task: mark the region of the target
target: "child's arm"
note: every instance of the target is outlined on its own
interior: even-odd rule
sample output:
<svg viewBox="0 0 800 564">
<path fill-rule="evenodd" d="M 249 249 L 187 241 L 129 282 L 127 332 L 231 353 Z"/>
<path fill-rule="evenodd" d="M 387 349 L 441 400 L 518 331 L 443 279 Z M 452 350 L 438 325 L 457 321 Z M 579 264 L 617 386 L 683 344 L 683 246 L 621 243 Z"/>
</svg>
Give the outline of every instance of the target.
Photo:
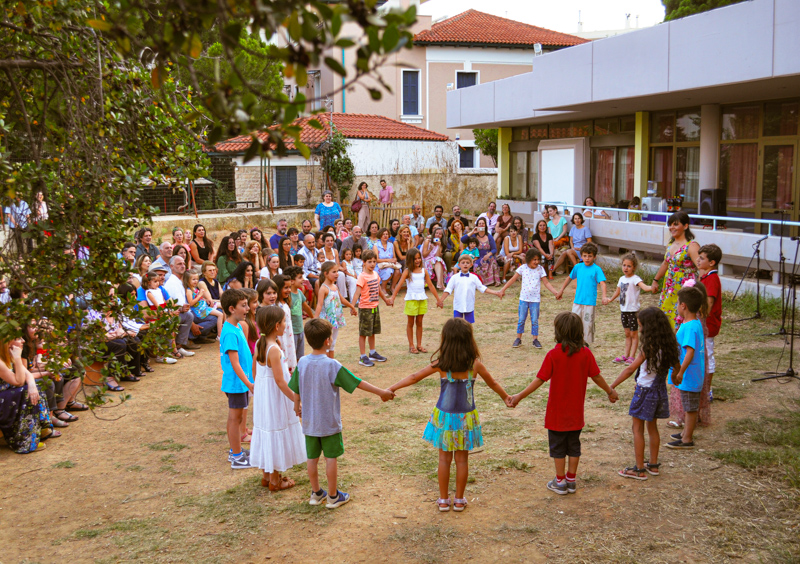
<svg viewBox="0 0 800 564">
<path fill-rule="evenodd" d="M 302 303 L 302 307 L 303 311 L 307 313 L 308 316 L 312 318 L 316 318 L 317 316 L 312 308 L 308 305 L 307 301 L 303 301 Z"/>
<path fill-rule="evenodd" d="M 626 380 L 632 375 L 633 375 L 640 366 L 644 362 L 645 358 L 644 354 L 640 352 L 632 364 L 625 367 L 615 381 L 611 384 L 611 388 L 614 389 Z"/>
<path fill-rule="evenodd" d="M 390 299 L 393 305 L 393 303 L 400 289 L 407 278 L 409 270 L 405 269 L 402 274 L 401 277 L 395 287 Z"/>
<path fill-rule="evenodd" d="M 383 299 L 387 306 L 391 306 L 392 305 L 389 301 L 389 297 L 387 295 L 384 291 L 381 285 L 379 284 L 378 288 L 380 297 Z"/>
<path fill-rule="evenodd" d="M 358 307 L 358 305 L 361 293 L 361 286 L 357 286 L 353 296 L 352 303 L 356 306 L 354 307 Z M 357 315 L 357 311 L 351 310 L 351 315 Z"/>
<path fill-rule="evenodd" d="M 275 381 L 278 387 L 288 399 L 294 402 L 299 398 L 299 395 L 294 393 L 289 387 L 284 376 L 284 372 L 281 360 L 281 351 L 273 347 L 269 352 L 267 360 L 268 364 L 272 367 L 281 366 L 279 370 L 274 369 L 272 370 Z"/>
<path fill-rule="evenodd" d="M 499 292 L 500 298 L 504 297 L 505 291 L 520 278 L 519 274 L 515 272 L 514 274 L 508 282 L 504 285 L 503 286 Z"/>
<path fill-rule="evenodd" d="M 192 307 L 196 305 L 199 301 L 203 299 L 203 295 L 201 291 L 197 294 L 197 298 L 192 298 L 192 289 L 186 289 L 186 300 L 189 306 Z"/>
<path fill-rule="evenodd" d="M 653 291 L 652 287 L 642 281 L 637 284 L 641 291 L 647 292 L 651 292 Z M 611 300 L 612 302 L 614 298 L 612 296 Z M 619 289 L 617 289 L 618 293 Z M 714 298 L 710 298 L 708 299 L 712 299 Z"/>
<path fill-rule="evenodd" d="M 433 374 L 437 373 L 438 369 L 431 365 L 429 365 L 417 372 L 406 377 L 388 388 L 388 391 L 393 393 L 400 389 L 410 386 Z"/>
<path fill-rule="evenodd" d="M 475 361 L 474 366 L 475 372 L 480 375 L 489 387 L 503 399 L 504 403 L 508 404 L 509 395 L 503 388 L 491 375 L 485 366 L 481 361 Z"/>
<path fill-rule="evenodd" d="M 316 311 L 315 312 L 314 317 L 319 318 L 323 305 L 325 298 L 330 291 L 326 284 L 321 284 L 318 295 Z"/>
<path fill-rule="evenodd" d="M 541 278 L 541 283 L 555 296 L 559 295 L 558 294 L 557 290 L 552 286 L 549 280 L 545 277 Z"/>
<path fill-rule="evenodd" d="M 609 303 L 612 302 L 620 296 L 620 288 L 621 287 L 617 286 L 614 292 L 608 301 Z"/>
<path fill-rule="evenodd" d="M 253 384 L 249 380 L 245 374 L 240 364 L 239 358 L 238 351 L 233 350 L 229 350 L 227 353 L 231 362 L 234 372 L 247 387 L 249 391 L 253 392 Z"/>
<path fill-rule="evenodd" d="M 538 389 L 544 382 L 544 381 L 536 377 L 524 390 L 510 397 L 510 402 L 509 407 L 516 407 L 520 401 Z"/>
<path fill-rule="evenodd" d="M 565 280 L 560 290 L 556 295 L 556 299 L 559 300 L 561 299 L 565 290 L 570 284 L 572 282 L 572 278 L 568 276 Z"/>
<path fill-rule="evenodd" d="M 358 388 L 374 394 L 379 396 L 382 400 L 384 402 L 394 399 L 395 395 L 393 391 L 389 389 L 382 389 L 375 386 L 363 380 L 359 383 Z"/>
<path fill-rule="evenodd" d="M 687 345 L 686 350 L 685 356 L 676 375 L 674 371 L 673 372 L 672 380 L 676 384 L 681 384 L 683 377 L 683 375 L 688 367 L 691 363 L 693 359 L 695 353 L 695 349 Z"/>
<path fill-rule="evenodd" d="M 432 281 L 426 269 L 423 268 L 423 272 L 425 273 L 425 279 L 427 284 L 434 296 L 438 304 L 439 296 L 435 286 Z M 396 294 L 400 285 L 399 283 L 395 289 L 394 293 Z M 402 283 L 402 277 L 401 280 Z"/>
<path fill-rule="evenodd" d="M 438 299 L 437 305 L 438 307 L 443 308 L 445 300 L 450 296 L 450 294 L 446 289 L 439 300 Z"/>
<path fill-rule="evenodd" d="M 610 387 L 600 374 L 599 374 L 591 378 L 596 384 L 607 393 L 610 402 L 615 403 L 619 398 L 619 397 L 616 391 Z"/>
<path fill-rule="evenodd" d="M 609 301 L 607 297 L 607 286 L 605 281 L 602 281 L 598 284 L 600 284 L 602 292 L 602 304 L 604 305 L 608 305 Z"/>
<path fill-rule="evenodd" d="M 708 299 L 708 311 L 710 312 L 715 302 L 715 297 L 713 296 L 708 296 L 707 301 Z"/>
<path fill-rule="evenodd" d="M 502 295 L 501 291 L 497 291 L 490 288 L 487 288 L 484 293 L 488 293 L 496 296 L 502 299 L 503 295 Z"/>
</svg>

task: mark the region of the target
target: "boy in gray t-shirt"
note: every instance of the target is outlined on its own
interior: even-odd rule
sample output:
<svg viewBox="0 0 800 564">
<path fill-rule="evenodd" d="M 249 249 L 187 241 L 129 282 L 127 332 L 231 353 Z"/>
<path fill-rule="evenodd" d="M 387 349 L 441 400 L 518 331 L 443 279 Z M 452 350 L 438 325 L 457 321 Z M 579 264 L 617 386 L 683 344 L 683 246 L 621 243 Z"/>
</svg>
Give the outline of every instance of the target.
<svg viewBox="0 0 800 564">
<path fill-rule="evenodd" d="M 306 438 L 307 469 L 312 489 L 310 505 L 319 505 L 327 498 L 326 507 L 333 509 L 349 501 L 349 494 L 337 490 L 337 458 L 344 453 L 340 407 L 339 387 L 350 393 L 357 388 L 376 394 L 385 402 L 394 398 L 394 393 L 378 388 L 356 377 L 336 360 L 328 357 L 326 352 L 331 346 L 332 325 L 323 319 L 311 319 L 306 322 L 304 331 L 306 340 L 313 349 L 312 354 L 300 358 L 288 386 L 296 395 L 294 410 L 302 419 L 303 431 Z M 334 492 L 333 497 L 320 487 L 318 473 L 318 464 L 321 453 L 325 456 L 329 491 Z M 301 400 L 305 405 L 305 409 L 301 411 Z"/>
</svg>

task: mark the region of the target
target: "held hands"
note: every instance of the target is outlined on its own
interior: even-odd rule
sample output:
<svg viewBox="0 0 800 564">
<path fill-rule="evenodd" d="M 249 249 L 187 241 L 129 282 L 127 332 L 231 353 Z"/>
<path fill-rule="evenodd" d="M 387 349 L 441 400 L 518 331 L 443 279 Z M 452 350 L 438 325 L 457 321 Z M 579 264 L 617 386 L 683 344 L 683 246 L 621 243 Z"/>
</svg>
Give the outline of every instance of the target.
<svg viewBox="0 0 800 564">
<path fill-rule="evenodd" d="M 297 416 L 298 417 L 302 417 L 302 408 L 300 403 L 298 402 L 297 402 L 294 409 L 295 413 Z"/>
<path fill-rule="evenodd" d="M 355 316 L 357 315 L 357 311 L 355 307 L 353 306 L 350 307 L 351 315 L 351 316 Z"/>
<path fill-rule="evenodd" d="M 610 302 L 611 301 L 607 298 L 603 298 L 602 300 L 602 304 L 604 305 L 608 305 Z"/>
<path fill-rule="evenodd" d="M 509 395 L 504 400 L 507 407 L 512 409 L 516 406 L 513 402 L 513 396 Z"/>
<path fill-rule="evenodd" d="M 437 302 L 437 307 L 442 308 L 443 308 L 443 300 L 441 299 L 440 298 Z"/>
<path fill-rule="evenodd" d="M 558 291 L 560 292 L 556 293 L 555 298 L 556 300 L 560 300 L 561 299 L 563 295 L 563 291 Z"/>
<path fill-rule="evenodd" d="M 386 402 L 394 399 L 395 398 L 395 394 L 392 390 L 388 389 L 384 389 L 386 390 L 380 390 L 382 391 L 378 394 L 381 398 L 383 402 Z"/>
<path fill-rule="evenodd" d="M 619 398 L 619 396 L 615 389 L 611 388 L 611 393 L 608 394 L 608 398 L 610 402 L 611 403 L 615 403 Z"/>
</svg>

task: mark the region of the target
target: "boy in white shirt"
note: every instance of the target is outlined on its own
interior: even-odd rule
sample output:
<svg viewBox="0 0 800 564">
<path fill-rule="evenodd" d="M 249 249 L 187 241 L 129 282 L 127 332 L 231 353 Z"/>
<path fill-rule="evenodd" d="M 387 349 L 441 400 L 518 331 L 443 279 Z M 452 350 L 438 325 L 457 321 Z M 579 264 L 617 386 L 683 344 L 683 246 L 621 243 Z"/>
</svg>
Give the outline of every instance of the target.
<svg viewBox="0 0 800 564">
<path fill-rule="evenodd" d="M 454 295 L 454 318 L 463 318 L 473 325 L 475 321 L 474 312 L 476 290 L 482 293 L 489 293 L 501 297 L 500 292 L 490 289 L 483 285 L 479 277 L 470 271 L 473 265 L 473 260 L 471 256 L 462 254 L 458 262 L 460 272 L 453 274 L 448 283 L 442 296 L 436 304 L 441 308 L 449 295 Z"/>
<path fill-rule="evenodd" d="M 522 279 L 522 287 L 520 292 L 519 301 L 517 336 L 511 347 L 518 348 L 522 343 L 522 337 L 528 312 L 530 312 L 532 341 L 533 346 L 537 348 L 543 348 L 538 339 L 538 320 L 539 316 L 541 285 L 544 284 L 555 296 L 557 292 L 547 279 L 547 274 L 540 264 L 542 256 L 538 249 L 532 248 L 525 253 L 526 264 L 519 267 L 513 276 L 502 288 L 499 293 L 500 297 L 504 296 L 506 290 L 518 279 Z"/>
</svg>

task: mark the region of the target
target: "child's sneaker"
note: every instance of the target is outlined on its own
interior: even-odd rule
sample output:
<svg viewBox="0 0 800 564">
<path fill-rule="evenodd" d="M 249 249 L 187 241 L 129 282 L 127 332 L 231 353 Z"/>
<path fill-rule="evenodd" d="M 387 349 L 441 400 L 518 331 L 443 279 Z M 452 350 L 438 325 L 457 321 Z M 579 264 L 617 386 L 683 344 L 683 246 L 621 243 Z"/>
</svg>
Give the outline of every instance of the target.
<svg viewBox="0 0 800 564">
<path fill-rule="evenodd" d="M 621 357 L 616 357 L 613 361 L 613 362 L 618 364 L 622 364 L 627 362 L 627 357 L 623 356 L 619 356 Z"/>
<path fill-rule="evenodd" d="M 682 438 L 674 441 L 667 443 L 667 448 L 676 449 L 690 449 L 694 448 L 694 442 L 683 443 Z"/>
<path fill-rule="evenodd" d="M 670 437 L 671 438 L 675 440 L 682 440 L 682 433 L 674 433 L 676 434 L 671 434 Z"/>
<path fill-rule="evenodd" d="M 349 494 L 337 490 L 337 495 L 334 499 L 328 496 L 328 502 L 325 508 L 334 509 L 346 503 L 350 500 Z"/>
<path fill-rule="evenodd" d="M 520 338 L 516 338 L 513 343 L 512 346 L 512 348 L 518 348 L 521 346 L 522 342 Z"/>
<path fill-rule="evenodd" d="M 713 402 L 713 389 L 710 388 L 709 391 L 709 403 Z"/>
<path fill-rule="evenodd" d="M 244 469 L 253 468 L 250 464 L 249 458 L 247 454 L 244 452 L 237 457 L 234 457 L 231 462 L 231 469 Z"/>
<path fill-rule="evenodd" d="M 542 347 L 542 346 L 538 339 L 534 339 L 532 343 L 532 345 L 536 348 L 541 349 Z"/>
<path fill-rule="evenodd" d="M 328 496 L 327 491 L 322 489 L 319 494 L 312 491 L 310 499 L 309 504 L 314 506 L 322 504 Z"/>
<path fill-rule="evenodd" d="M 374 353 L 370 353 L 369 355 L 369 359 L 376 362 L 386 362 L 388 359 L 385 357 L 376 352 Z"/>
<path fill-rule="evenodd" d="M 229 448 L 228 461 L 228 462 L 232 462 L 234 459 L 234 457 L 232 453 Z M 242 452 L 248 456 L 249 458 L 250 453 L 251 452 L 247 449 L 242 448 Z"/>
<path fill-rule="evenodd" d="M 374 364 L 367 355 L 361 355 L 359 360 L 359 364 L 363 366 L 369 367 L 373 367 L 375 365 Z"/>
<path fill-rule="evenodd" d="M 558 482 L 557 478 L 555 478 L 547 483 L 546 487 L 551 491 L 559 495 L 565 495 L 569 493 L 567 489 L 566 480 L 562 483 Z"/>
<path fill-rule="evenodd" d="M 575 494 L 576 492 L 577 486 L 576 481 L 571 481 L 567 480 L 566 484 L 567 488 L 567 492 L 570 494 Z"/>
</svg>

